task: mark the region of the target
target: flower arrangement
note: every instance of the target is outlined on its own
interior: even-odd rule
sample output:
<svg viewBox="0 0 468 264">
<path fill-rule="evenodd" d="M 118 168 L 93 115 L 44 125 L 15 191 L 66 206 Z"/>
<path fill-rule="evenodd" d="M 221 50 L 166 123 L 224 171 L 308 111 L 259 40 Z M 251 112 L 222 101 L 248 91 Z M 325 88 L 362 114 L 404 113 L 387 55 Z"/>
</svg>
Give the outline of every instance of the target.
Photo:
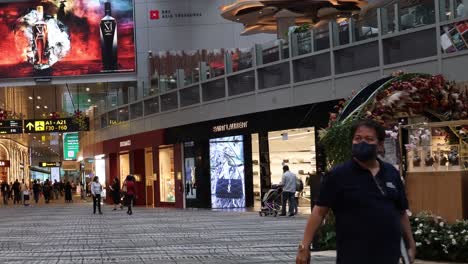
<svg viewBox="0 0 468 264">
<path fill-rule="evenodd" d="M 340 101 L 329 117 L 329 126 L 319 132 L 320 139 L 325 149 L 327 156 L 329 166 L 333 166 L 350 158 L 351 140 L 351 136 L 348 131 L 352 125 L 353 121 L 366 118 L 376 120 L 387 128 L 391 128 L 397 125 L 400 117 L 408 117 L 426 115 L 426 114 L 444 121 L 464 119 L 468 118 L 468 90 L 458 86 L 453 82 L 449 82 L 441 75 L 437 75 L 433 76 L 425 74 L 405 74 L 398 72 L 388 81 L 380 87 L 364 102 L 346 117 L 341 116 L 345 108 L 354 98 L 349 98 L 344 101 Z M 426 133 L 418 135 L 420 137 L 426 135 Z M 412 144 L 406 147 L 412 147 Z M 461 133 L 465 133 L 464 129 Z"/>
<path fill-rule="evenodd" d="M 440 217 L 435 216 L 425 212 L 419 214 L 415 217 L 411 217 L 410 221 L 417 248 L 417 256 L 419 259 L 447 261 L 468 262 L 468 221 L 459 221 L 454 224 L 450 224 Z"/>
<path fill-rule="evenodd" d="M 88 125 L 87 120 L 85 113 L 79 110 L 76 110 L 73 114 L 72 118 L 72 122 L 78 125 L 80 129 L 80 131 L 84 131 L 88 129 Z"/>
<path fill-rule="evenodd" d="M 20 113 L 18 113 L 11 111 L 5 110 L 7 109 L 0 108 L 0 120 L 9 120 L 20 119 L 24 118 L 24 115 Z"/>
</svg>

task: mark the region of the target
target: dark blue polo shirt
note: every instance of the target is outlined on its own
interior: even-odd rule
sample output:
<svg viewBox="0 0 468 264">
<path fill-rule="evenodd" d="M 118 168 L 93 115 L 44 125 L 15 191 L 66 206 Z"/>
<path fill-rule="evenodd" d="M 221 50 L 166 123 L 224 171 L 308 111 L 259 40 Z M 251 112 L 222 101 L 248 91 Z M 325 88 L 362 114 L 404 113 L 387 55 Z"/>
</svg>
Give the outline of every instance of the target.
<svg viewBox="0 0 468 264">
<path fill-rule="evenodd" d="M 380 170 L 374 179 L 370 171 L 363 169 L 356 161 L 352 160 L 335 167 L 323 180 L 317 201 L 317 205 L 331 208 L 335 214 L 336 220 L 337 248 L 337 264 L 397 264 L 400 254 L 400 241 L 402 233 L 400 218 L 408 207 L 408 203 L 402 182 L 398 171 L 390 164 L 380 161 Z"/>
</svg>

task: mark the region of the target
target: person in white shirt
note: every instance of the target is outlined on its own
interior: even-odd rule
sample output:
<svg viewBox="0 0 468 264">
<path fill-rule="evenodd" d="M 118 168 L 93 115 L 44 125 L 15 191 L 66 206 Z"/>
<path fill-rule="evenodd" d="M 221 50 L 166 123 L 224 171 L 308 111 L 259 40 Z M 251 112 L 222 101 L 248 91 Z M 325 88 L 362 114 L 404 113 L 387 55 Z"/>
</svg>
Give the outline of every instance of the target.
<svg viewBox="0 0 468 264">
<path fill-rule="evenodd" d="M 279 216 L 285 216 L 286 214 L 286 204 L 288 201 L 289 205 L 289 216 L 294 216 L 295 212 L 295 199 L 296 185 L 296 181 L 297 179 L 295 174 L 289 171 L 289 167 L 287 165 L 283 166 L 283 173 L 282 180 L 281 184 L 283 188 L 282 197 L 282 212 Z"/>
<path fill-rule="evenodd" d="M 98 176 L 95 176 L 92 183 L 91 184 L 91 191 L 93 199 L 93 214 L 96 214 L 96 207 L 98 208 L 99 214 L 102 214 L 100 202 L 101 202 L 102 185 L 100 184 L 98 180 Z"/>
</svg>

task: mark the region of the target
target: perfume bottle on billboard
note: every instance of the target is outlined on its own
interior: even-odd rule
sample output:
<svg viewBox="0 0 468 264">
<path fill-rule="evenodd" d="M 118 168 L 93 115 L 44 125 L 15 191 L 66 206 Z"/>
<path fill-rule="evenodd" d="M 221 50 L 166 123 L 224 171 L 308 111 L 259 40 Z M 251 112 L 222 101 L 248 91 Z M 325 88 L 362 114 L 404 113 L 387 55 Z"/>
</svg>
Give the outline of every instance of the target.
<svg viewBox="0 0 468 264">
<path fill-rule="evenodd" d="M 105 15 L 101 20 L 100 25 L 101 48 L 102 52 L 102 56 L 103 70 L 108 71 L 117 70 L 117 51 L 118 47 L 117 38 L 117 23 L 115 19 L 111 15 L 111 4 L 108 0 L 104 3 Z"/>
<path fill-rule="evenodd" d="M 44 65 L 48 65 L 48 36 L 47 25 L 44 20 L 44 11 L 43 6 L 37 6 L 36 10 L 37 12 L 37 21 L 32 28 L 33 29 L 34 47 L 34 68 L 42 69 Z"/>
</svg>

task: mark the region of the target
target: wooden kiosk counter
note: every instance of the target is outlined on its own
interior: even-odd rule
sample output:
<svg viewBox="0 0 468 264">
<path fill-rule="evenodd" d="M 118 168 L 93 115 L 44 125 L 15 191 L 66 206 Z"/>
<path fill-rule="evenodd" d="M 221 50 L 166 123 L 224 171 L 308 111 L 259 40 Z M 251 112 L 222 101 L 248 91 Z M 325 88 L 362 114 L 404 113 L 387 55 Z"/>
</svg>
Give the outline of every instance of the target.
<svg viewBox="0 0 468 264">
<path fill-rule="evenodd" d="M 410 210 L 415 214 L 425 211 L 430 212 L 443 218 L 452 223 L 457 220 L 468 219 L 468 135 L 463 130 L 468 124 L 468 120 L 458 121 L 432 123 L 425 123 L 421 126 L 413 125 L 408 128 L 408 138 L 409 142 L 406 146 L 407 173 L 405 178 L 407 194 L 410 206 Z"/>
</svg>

